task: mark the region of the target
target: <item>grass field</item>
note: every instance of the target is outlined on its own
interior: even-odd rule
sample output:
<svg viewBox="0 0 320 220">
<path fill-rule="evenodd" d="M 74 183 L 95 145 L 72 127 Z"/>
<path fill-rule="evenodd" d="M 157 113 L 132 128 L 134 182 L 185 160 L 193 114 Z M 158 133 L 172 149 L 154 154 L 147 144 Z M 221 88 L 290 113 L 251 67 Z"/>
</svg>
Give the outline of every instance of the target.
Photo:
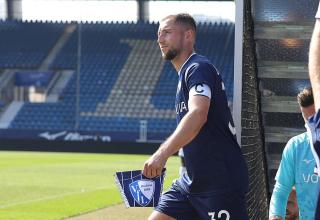
<svg viewBox="0 0 320 220">
<path fill-rule="evenodd" d="M 126 170 L 141 169 L 144 161 L 149 157 L 145 155 L 102 154 L 62 153 L 22 152 L 14 152 L 0 151 L 0 220 L 45 220 L 64 219 L 72 216 L 121 203 L 122 201 L 115 184 L 113 174 L 117 171 Z M 169 186 L 178 173 L 179 161 L 177 157 L 169 158 L 167 165 L 167 174 L 165 184 L 165 189 Z"/>
</svg>

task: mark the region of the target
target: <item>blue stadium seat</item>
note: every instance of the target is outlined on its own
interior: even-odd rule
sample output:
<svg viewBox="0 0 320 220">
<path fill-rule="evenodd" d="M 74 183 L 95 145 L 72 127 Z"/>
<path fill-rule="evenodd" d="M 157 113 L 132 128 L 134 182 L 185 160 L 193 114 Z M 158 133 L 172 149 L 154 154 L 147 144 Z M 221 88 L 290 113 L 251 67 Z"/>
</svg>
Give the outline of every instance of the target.
<svg viewBox="0 0 320 220">
<path fill-rule="evenodd" d="M 0 43 L 0 68 L 26 68 L 26 69 L 39 67 L 41 63 L 44 59 L 52 47 L 53 47 L 64 30 L 65 24 L 61 23 L 32 22 L 12 21 L 0 21 L 0 41 L 5 43 Z"/>
<path fill-rule="evenodd" d="M 174 110 L 175 93 L 178 79 L 177 74 L 170 63 L 162 61 L 158 47 L 155 42 L 158 24 L 152 23 L 120 23 L 110 23 L 82 24 L 82 52 L 80 80 L 80 106 L 79 129 L 83 131 L 105 132 L 109 131 L 124 132 L 139 132 L 141 120 L 148 120 L 148 132 L 168 134 L 172 132 L 176 125 Z M 3 59 L 11 60 L 8 65 L 18 65 L 28 68 L 38 66 L 46 55 L 54 42 L 61 34 L 66 24 L 9 22 L 0 22 L 0 41 L 12 37 L 12 44 L 5 46 L 6 56 L 2 56 L 0 51 L 0 65 L 4 65 Z M 75 116 L 76 108 L 76 88 L 77 78 L 75 73 L 63 91 L 57 103 L 26 103 L 11 124 L 9 129 L 70 130 L 74 129 L 76 120 Z M 198 33 L 196 45 L 196 51 L 201 54 L 206 55 L 219 69 L 227 89 L 227 97 L 232 101 L 233 85 L 233 73 L 234 23 L 204 23 L 198 25 Z M 70 69 L 77 70 L 77 29 L 61 50 L 50 67 L 53 70 Z M 23 45 L 22 41 L 15 38 L 15 34 L 30 36 L 28 45 Z M 31 40 L 33 36 L 40 36 L 47 39 L 39 42 Z M 22 53 L 20 57 L 16 55 L 22 45 L 26 48 Z M 134 46 L 140 51 L 136 56 L 130 56 L 134 51 Z M 43 35 L 49 30 L 52 36 Z M 152 92 L 149 88 L 151 84 L 155 86 Z M 145 53 L 149 53 L 147 58 L 142 57 Z M 157 78 L 153 75 L 159 71 Z M 36 48 L 35 52 L 30 48 Z M 18 46 L 13 44 L 17 42 Z"/>
</svg>

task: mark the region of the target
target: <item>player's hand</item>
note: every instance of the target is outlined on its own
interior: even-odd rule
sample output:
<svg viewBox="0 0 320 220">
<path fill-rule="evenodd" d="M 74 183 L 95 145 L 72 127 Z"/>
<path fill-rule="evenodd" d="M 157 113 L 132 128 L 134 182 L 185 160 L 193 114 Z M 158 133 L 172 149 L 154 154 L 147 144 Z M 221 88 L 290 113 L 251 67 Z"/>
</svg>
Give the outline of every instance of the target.
<svg viewBox="0 0 320 220">
<path fill-rule="evenodd" d="M 147 177 L 150 178 L 152 178 L 161 175 L 161 173 L 166 163 L 167 159 L 167 158 L 161 155 L 161 154 L 157 152 L 151 156 L 144 164 L 144 166 L 142 174 Z"/>
</svg>

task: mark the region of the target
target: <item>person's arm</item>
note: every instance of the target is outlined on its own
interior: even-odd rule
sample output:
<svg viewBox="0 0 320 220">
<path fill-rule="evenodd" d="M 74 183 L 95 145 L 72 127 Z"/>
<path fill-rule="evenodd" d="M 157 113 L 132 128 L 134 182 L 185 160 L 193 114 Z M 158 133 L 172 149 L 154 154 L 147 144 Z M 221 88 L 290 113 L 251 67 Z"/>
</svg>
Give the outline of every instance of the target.
<svg viewBox="0 0 320 220">
<path fill-rule="evenodd" d="M 175 153 L 181 148 L 193 140 L 206 122 L 210 105 L 210 101 L 209 97 L 196 95 L 197 96 L 190 96 L 188 103 L 189 110 L 183 118 L 173 133 L 159 148 L 144 164 L 143 174 L 149 178 L 152 178 L 161 174 L 162 169 L 163 169 L 168 158 Z"/>
<path fill-rule="evenodd" d="M 290 139 L 285 148 L 283 152 L 282 157 L 279 168 L 277 172 L 276 179 L 276 183 L 274 187 L 270 203 L 269 220 L 285 219 L 287 202 L 289 195 L 292 189 L 293 185 L 295 185 L 295 159 L 294 155 L 295 147 L 296 143 L 295 143 L 294 139 Z"/>
<path fill-rule="evenodd" d="M 320 107 L 320 19 L 316 19 L 316 21 L 313 32 L 310 44 L 309 57 L 309 73 L 311 84 L 313 91 L 314 100 L 315 104 L 316 112 Z"/>
<path fill-rule="evenodd" d="M 292 189 L 292 187 L 285 186 L 278 182 L 276 182 L 272 195 L 270 203 L 270 209 L 269 220 L 272 220 L 285 219 L 286 213 L 286 208 L 289 195 Z"/>
</svg>

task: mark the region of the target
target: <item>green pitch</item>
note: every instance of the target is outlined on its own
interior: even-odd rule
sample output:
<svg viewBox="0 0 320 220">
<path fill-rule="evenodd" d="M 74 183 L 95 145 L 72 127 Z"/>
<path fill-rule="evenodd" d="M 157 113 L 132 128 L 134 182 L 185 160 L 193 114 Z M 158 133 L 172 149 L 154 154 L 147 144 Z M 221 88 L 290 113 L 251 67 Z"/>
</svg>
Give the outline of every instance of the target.
<svg viewBox="0 0 320 220">
<path fill-rule="evenodd" d="M 0 219 L 11 220 L 47 220 L 62 219 L 82 213 L 117 204 L 122 202 L 120 195 L 115 184 L 113 174 L 117 171 L 126 170 L 141 169 L 144 161 L 149 157 L 145 155 L 102 154 L 60 153 L 22 152 L 10 152 L 0 151 Z M 165 188 L 169 186 L 173 179 L 177 177 L 180 163 L 178 157 L 171 157 L 167 164 L 167 174 L 165 184 Z"/>
</svg>

